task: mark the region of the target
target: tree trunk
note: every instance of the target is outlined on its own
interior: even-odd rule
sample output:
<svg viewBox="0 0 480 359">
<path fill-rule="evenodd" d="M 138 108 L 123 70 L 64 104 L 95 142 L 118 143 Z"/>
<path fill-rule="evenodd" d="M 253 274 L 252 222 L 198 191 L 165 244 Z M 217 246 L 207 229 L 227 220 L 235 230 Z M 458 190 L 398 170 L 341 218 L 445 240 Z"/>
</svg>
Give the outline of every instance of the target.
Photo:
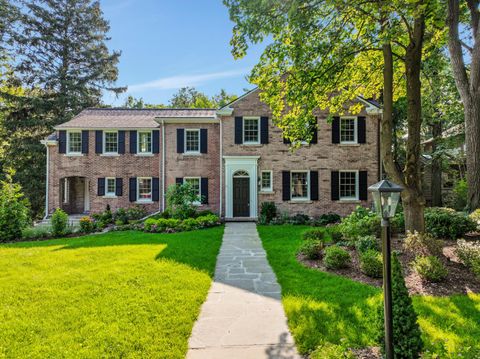
<svg viewBox="0 0 480 359">
<path fill-rule="evenodd" d="M 466 148 L 467 180 L 468 186 L 468 205 L 470 212 L 480 207 L 480 93 L 476 96 L 473 96 L 471 103 L 464 103 L 465 107 L 465 126 Z"/>
<path fill-rule="evenodd" d="M 435 153 L 438 149 L 438 145 L 441 140 L 442 134 L 442 124 L 440 120 L 436 119 L 432 125 L 432 133 L 433 137 L 432 152 L 433 157 L 432 161 L 431 170 L 431 196 L 432 206 L 438 207 L 442 207 L 442 158 Z"/>
</svg>

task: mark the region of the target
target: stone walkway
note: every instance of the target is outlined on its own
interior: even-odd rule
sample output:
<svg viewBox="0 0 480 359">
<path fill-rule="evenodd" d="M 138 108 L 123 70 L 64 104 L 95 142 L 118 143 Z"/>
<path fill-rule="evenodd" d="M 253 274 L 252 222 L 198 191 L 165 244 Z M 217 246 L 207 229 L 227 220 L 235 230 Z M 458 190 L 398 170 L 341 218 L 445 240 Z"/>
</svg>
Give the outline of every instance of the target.
<svg viewBox="0 0 480 359">
<path fill-rule="evenodd" d="M 195 324 L 190 338 L 187 359 L 233 359 L 237 358 L 246 359 L 266 358 L 273 359 L 291 359 L 300 358 L 296 350 L 293 339 L 288 329 L 285 315 L 281 301 L 281 289 L 268 262 L 254 223 L 227 223 L 216 267 L 215 278 L 205 303 L 203 304 L 199 318 Z"/>
</svg>

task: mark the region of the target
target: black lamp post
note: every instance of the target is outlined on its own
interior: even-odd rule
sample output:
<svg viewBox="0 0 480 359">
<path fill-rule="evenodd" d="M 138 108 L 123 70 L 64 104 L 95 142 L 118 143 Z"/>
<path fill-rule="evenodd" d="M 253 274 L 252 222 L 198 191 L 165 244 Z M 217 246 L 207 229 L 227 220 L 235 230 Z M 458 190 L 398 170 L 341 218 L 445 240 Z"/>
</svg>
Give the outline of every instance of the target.
<svg viewBox="0 0 480 359">
<path fill-rule="evenodd" d="M 375 203 L 375 207 L 382 219 L 381 223 L 382 231 L 383 274 L 384 308 L 385 338 L 386 359 L 393 359 L 393 327 L 392 304 L 391 266 L 391 241 L 390 218 L 394 217 L 395 213 L 403 188 L 396 184 L 387 180 L 383 180 L 367 188 L 372 194 Z"/>
</svg>

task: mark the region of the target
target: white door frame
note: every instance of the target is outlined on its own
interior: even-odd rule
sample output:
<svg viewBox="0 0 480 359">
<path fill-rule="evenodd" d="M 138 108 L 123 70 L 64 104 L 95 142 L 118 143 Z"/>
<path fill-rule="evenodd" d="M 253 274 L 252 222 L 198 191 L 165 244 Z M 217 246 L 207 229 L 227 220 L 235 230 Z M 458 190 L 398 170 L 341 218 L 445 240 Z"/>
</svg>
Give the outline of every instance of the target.
<svg viewBox="0 0 480 359">
<path fill-rule="evenodd" d="M 233 218 L 233 174 L 240 170 L 246 171 L 249 175 L 250 179 L 250 218 L 257 218 L 257 190 L 258 184 L 257 167 L 257 163 L 260 156 L 224 156 L 225 166 L 225 218 Z"/>
<path fill-rule="evenodd" d="M 84 212 L 89 212 L 90 210 L 90 200 L 89 183 L 89 179 L 85 177 L 84 180 Z"/>
</svg>

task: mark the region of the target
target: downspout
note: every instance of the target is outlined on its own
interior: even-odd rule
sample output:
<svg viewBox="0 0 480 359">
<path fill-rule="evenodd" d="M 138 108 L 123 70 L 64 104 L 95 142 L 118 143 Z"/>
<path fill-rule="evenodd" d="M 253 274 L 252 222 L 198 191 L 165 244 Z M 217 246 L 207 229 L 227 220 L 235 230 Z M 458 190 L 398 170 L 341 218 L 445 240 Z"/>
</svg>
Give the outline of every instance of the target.
<svg viewBox="0 0 480 359">
<path fill-rule="evenodd" d="M 46 154 L 46 186 L 45 197 L 46 195 L 45 202 L 45 215 L 43 219 L 46 219 L 48 216 L 49 210 L 48 206 L 49 208 L 49 150 L 47 142 L 45 142 Z"/>
<path fill-rule="evenodd" d="M 161 161 L 162 181 L 162 194 L 161 211 L 165 211 L 165 194 L 166 196 L 165 180 L 166 176 L 165 175 L 165 126 L 164 119 L 162 119 L 162 152 Z"/>
<path fill-rule="evenodd" d="M 219 118 L 220 132 L 220 152 L 219 150 L 220 156 L 220 187 L 219 208 L 219 216 L 221 219 L 222 215 L 223 195 L 223 133 L 222 120 L 223 119 Z"/>
</svg>

